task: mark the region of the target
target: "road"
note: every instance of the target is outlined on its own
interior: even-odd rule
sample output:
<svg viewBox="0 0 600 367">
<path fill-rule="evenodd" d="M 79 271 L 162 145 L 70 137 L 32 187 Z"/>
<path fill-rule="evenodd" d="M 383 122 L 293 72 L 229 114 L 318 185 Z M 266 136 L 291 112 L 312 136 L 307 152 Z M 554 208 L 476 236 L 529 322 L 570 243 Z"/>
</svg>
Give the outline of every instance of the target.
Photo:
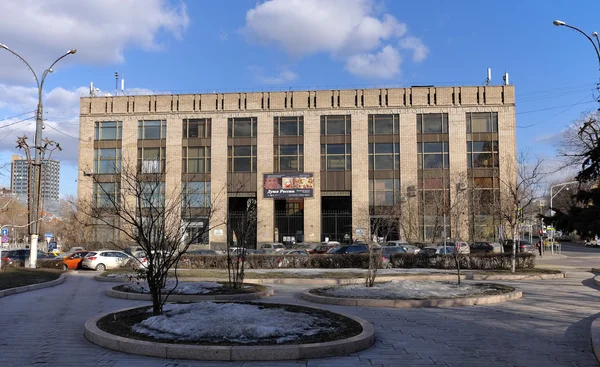
<svg viewBox="0 0 600 367">
<path fill-rule="evenodd" d="M 0 298 L 3 324 L 0 328 L 0 366 L 141 366 L 145 367 L 164 366 L 174 367 L 195 366 L 213 367 L 220 366 L 249 367 L 333 367 L 460 366 L 483 366 L 488 367 L 515 366 L 598 366 L 590 345 L 590 324 L 597 317 L 600 291 L 591 284 L 592 273 L 573 271 L 567 279 L 509 282 L 524 291 L 524 299 L 501 304 L 482 306 L 428 309 L 400 309 L 349 307 L 311 304 L 301 299 L 298 293 L 310 287 L 306 285 L 274 285 L 276 295 L 263 301 L 308 305 L 356 315 L 374 323 L 376 330 L 376 344 L 369 349 L 346 356 L 296 361 L 266 362 L 208 362 L 162 359 L 130 355 L 101 348 L 88 342 L 83 336 L 83 326 L 86 320 L 101 313 L 148 303 L 106 297 L 105 290 L 114 285 L 93 280 L 94 272 L 70 273 L 64 284 L 54 287 Z"/>
<path fill-rule="evenodd" d="M 568 271 L 569 269 L 589 270 L 592 268 L 600 268 L 600 248 L 595 248 L 585 247 L 584 244 L 568 242 L 561 242 L 561 256 L 553 255 L 547 250 L 542 258 L 538 257 L 536 260 L 537 265 L 557 267 Z"/>
</svg>

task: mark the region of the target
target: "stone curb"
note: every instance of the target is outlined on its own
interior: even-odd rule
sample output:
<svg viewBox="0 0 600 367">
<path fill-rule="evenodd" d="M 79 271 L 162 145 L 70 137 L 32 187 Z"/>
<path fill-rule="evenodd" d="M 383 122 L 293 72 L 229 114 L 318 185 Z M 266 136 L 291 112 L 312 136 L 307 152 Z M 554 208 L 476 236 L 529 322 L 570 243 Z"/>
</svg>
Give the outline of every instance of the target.
<svg viewBox="0 0 600 367">
<path fill-rule="evenodd" d="M 56 279 L 51 281 L 24 286 L 20 287 L 6 289 L 0 291 L 0 298 L 11 295 L 40 289 L 52 287 L 63 283 L 68 273 L 63 273 Z"/>
<path fill-rule="evenodd" d="M 360 323 L 363 329 L 359 335 L 349 338 L 330 342 L 290 345 L 236 346 L 215 346 L 180 344 L 172 344 L 144 341 L 115 336 L 99 329 L 96 324 L 101 318 L 114 312 L 114 311 L 94 317 L 86 322 L 84 335 L 87 340 L 99 346 L 113 350 L 132 354 L 171 359 L 184 359 L 230 361 L 253 361 L 309 359 L 345 355 L 363 350 L 371 346 L 374 342 L 375 329 L 371 323 L 355 316 L 337 313 Z M 115 312 L 128 310 L 124 309 Z"/>
<path fill-rule="evenodd" d="M 244 294 L 222 295 L 183 295 L 173 294 L 168 297 L 169 302 L 203 301 L 245 301 L 254 300 L 271 296 L 273 296 L 274 292 L 273 288 L 265 286 L 266 290 L 260 292 L 248 293 Z M 123 299 L 136 300 L 144 300 L 151 301 L 152 299 L 150 294 L 126 292 L 116 290 L 112 287 L 106 291 L 106 295 L 110 297 Z"/>
<path fill-rule="evenodd" d="M 314 284 L 333 285 L 356 284 L 363 283 L 366 278 L 332 279 L 292 278 L 262 278 L 256 279 L 247 277 L 246 282 L 258 284 Z M 466 275 L 461 275 L 461 279 L 466 280 L 532 280 L 559 279 L 566 278 L 565 272 L 554 274 L 526 274 L 516 275 L 507 274 L 503 275 L 497 274 L 493 274 L 483 275 L 475 273 Z M 426 280 L 453 281 L 457 278 L 455 274 L 431 274 L 427 275 L 389 276 L 378 276 L 377 281 L 406 280 L 422 281 Z M 98 275 L 93 279 L 104 282 L 115 282 L 122 283 L 127 282 L 127 278 L 110 278 Z M 223 281 L 225 278 L 184 278 L 188 281 Z"/>
<path fill-rule="evenodd" d="M 596 358 L 600 363 L 600 317 L 594 320 L 591 325 L 591 342 L 593 351 Z"/>
<path fill-rule="evenodd" d="M 302 297 L 306 300 L 317 303 L 345 306 L 374 307 L 403 308 L 440 307 L 468 306 L 489 304 L 505 302 L 522 298 L 522 291 L 516 290 L 512 292 L 504 294 L 474 297 L 443 299 L 414 300 L 394 299 L 377 299 L 355 298 L 350 298 L 330 297 L 312 294 L 309 290 L 302 293 Z"/>
<path fill-rule="evenodd" d="M 600 268 L 591 268 L 591 272 L 594 273 L 600 273 Z"/>
<path fill-rule="evenodd" d="M 595 276 L 593 279 L 594 285 L 598 286 L 599 288 L 600 286 L 600 274 L 599 276 Z"/>
</svg>

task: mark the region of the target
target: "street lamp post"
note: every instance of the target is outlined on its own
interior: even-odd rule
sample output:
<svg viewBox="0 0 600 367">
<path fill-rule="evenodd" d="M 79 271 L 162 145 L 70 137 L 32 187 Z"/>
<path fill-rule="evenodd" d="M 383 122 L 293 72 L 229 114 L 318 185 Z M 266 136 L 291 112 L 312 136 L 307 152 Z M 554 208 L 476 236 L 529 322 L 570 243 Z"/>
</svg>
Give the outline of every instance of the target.
<svg viewBox="0 0 600 367">
<path fill-rule="evenodd" d="M 555 20 L 554 19 L 553 24 L 557 26 L 563 26 L 574 30 L 585 36 L 592 44 L 595 50 L 598 60 L 599 66 L 599 70 L 600 68 L 600 39 L 597 32 L 592 32 L 591 37 L 586 33 L 578 28 L 565 23 L 565 22 L 559 20 Z M 596 38 L 596 42 L 595 43 L 592 37 Z"/>
<path fill-rule="evenodd" d="M 36 148 L 33 173 L 33 179 L 30 178 L 29 185 L 31 192 L 28 199 L 29 213 L 30 218 L 28 222 L 31 224 L 29 228 L 30 238 L 30 267 L 35 269 L 37 258 L 38 230 L 39 204 L 41 193 L 41 184 L 40 180 L 41 176 L 42 144 L 42 130 L 44 129 L 43 118 L 43 105 L 42 96 L 43 86 L 46 78 L 49 73 L 53 72 L 52 67 L 66 56 L 76 53 L 76 49 L 71 49 L 57 59 L 43 72 L 41 80 L 37 78 L 37 75 L 29 63 L 17 53 L 4 44 L 0 43 L 0 48 L 6 50 L 11 53 L 23 62 L 32 72 L 38 88 L 38 102 L 36 116 L 35 148 Z"/>
<path fill-rule="evenodd" d="M 577 181 L 569 181 L 571 182 L 562 183 L 550 186 L 550 216 L 554 216 L 553 203 L 553 198 L 559 194 L 567 185 L 575 184 L 579 182 Z M 554 188 L 555 187 L 560 187 L 560 189 L 554 194 L 552 193 Z M 568 191 L 568 186 L 567 189 Z"/>
</svg>

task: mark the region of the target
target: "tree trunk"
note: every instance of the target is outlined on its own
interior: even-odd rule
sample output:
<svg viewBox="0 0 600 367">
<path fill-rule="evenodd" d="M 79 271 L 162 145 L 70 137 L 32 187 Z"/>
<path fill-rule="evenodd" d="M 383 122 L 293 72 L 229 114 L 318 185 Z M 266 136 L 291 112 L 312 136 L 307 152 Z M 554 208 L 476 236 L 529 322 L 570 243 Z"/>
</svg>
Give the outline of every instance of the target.
<svg viewBox="0 0 600 367">
<path fill-rule="evenodd" d="M 512 247 L 511 266 L 511 273 L 515 273 L 516 269 L 516 243 L 517 229 L 516 225 L 513 229 L 513 243 Z"/>
<path fill-rule="evenodd" d="M 461 283 L 460 262 L 460 256 L 457 254 L 455 257 L 455 263 L 457 270 L 457 282 L 460 287 Z"/>
</svg>

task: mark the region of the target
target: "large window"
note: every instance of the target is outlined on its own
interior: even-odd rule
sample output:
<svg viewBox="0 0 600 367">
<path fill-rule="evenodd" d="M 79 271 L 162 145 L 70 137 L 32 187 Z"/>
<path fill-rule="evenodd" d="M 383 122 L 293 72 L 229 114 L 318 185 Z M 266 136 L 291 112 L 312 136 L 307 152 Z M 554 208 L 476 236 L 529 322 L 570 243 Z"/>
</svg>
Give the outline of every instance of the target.
<svg viewBox="0 0 600 367">
<path fill-rule="evenodd" d="M 303 144 L 296 144 L 292 145 L 278 145 L 274 146 L 274 150 L 275 154 L 274 161 L 275 166 L 274 168 L 275 172 L 296 171 L 303 172 Z"/>
<path fill-rule="evenodd" d="M 143 148 L 138 148 L 138 168 L 141 173 L 163 173 L 165 169 L 165 159 L 166 155 L 165 148 L 150 148 L 147 147 Z"/>
<path fill-rule="evenodd" d="M 183 204 L 184 208 L 206 208 L 210 207 L 210 198 L 211 182 L 183 182 Z"/>
<path fill-rule="evenodd" d="M 166 120 L 142 120 L 138 122 L 138 139 L 166 139 Z"/>
<path fill-rule="evenodd" d="M 399 143 L 369 143 L 369 170 L 397 170 L 400 168 L 399 155 Z"/>
<path fill-rule="evenodd" d="M 211 138 L 211 119 L 206 118 L 204 119 L 187 119 L 183 120 L 183 138 Z"/>
<path fill-rule="evenodd" d="M 182 155 L 183 159 L 183 164 L 182 169 L 183 173 L 210 173 L 210 167 L 211 161 L 210 157 L 211 147 L 200 146 L 198 147 L 183 147 Z"/>
<path fill-rule="evenodd" d="M 101 183 L 95 182 L 93 186 L 94 203 L 96 207 L 100 208 L 104 207 L 111 208 L 115 208 L 115 205 L 119 205 L 120 201 L 120 185 L 117 183 Z"/>
<path fill-rule="evenodd" d="M 228 118 L 228 136 L 233 138 L 246 137 L 257 137 L 257 121 L 256 117 L 249 117 L 247 118 Z"/>
<path fill-rule="evenodd" d="M 499 167 L 498 146 L 498 141 L 467 141 L 467 152 L 468 168 L 488 168 Z"/>
<path fill-rule="evenodd" d="M 256 145 L 241 145 L 239 146 L 228 146 L 228 172 L 256 172 L 257 165 L 256 154 Z"/>
<path fill-rule="evenodd" d="M 140 196 L 138 197 L 140 208 L 159 208 L 164 207 L 165 203 L 165 182 L 152 181 L 150 182 L 140 182 Z"/>
<path fill-rule="evenodd" d="M 351 135 L 351 115 L 321 115 L 321 135 Z"/>
<path fill-rule="evenodd" d="M 418 142 L 418 169 L 445 169 L 449 168 L 448 142 Z"/>
<path fill-rule="evenodd" d="M 94 174 L 112 174 L 119 173 L 121 169 L 121 148 L 101 148 L 99 149 L 94 149 Z"/>
<path fill-rule="evenodd" d="M 283 136 L 303 136 L 304 125 L 303 116 L 297 116 L 299 117 L 291 116 L 287 116 L 283 117 L 274 117 L 274 137 Z"/>
<path fill-rule="evenodd" d="M 95 140 L 122 140 L 122 121 L 101 121 L 99 122 L 95 122 Z"/>
<path fill-rule="evenodd" d="M 351 170 L 351 144 L 321 144 L 321 171 L 336 171 Z"/>
<path fill-rule="evenodd" d="M 467 133 L 489 133 L 498 132 L 498 112 L 483 112 L 481 113 L 467 113 L 466 116 Z"/>
<path fill-rule="evenodd" d="M 368 131 L 369 135 L 382 135 L 399 134 L 399 115 L 393 115 L 369 115 L 368 126 Z"/>
<path fill-rule="evenodd" d="M 374 179 L 369 181 L 369 203 L 371 207 L 376 206 L 392 206 L 399 202 L 400 196 L 400 184 L 398 179 Z"/>
<path fill-rule="evenodd" d="M 431 113 L 429 114 L 417 114 L 417 133 L 428 134 L 448 134 L 448 114 L 444 113 Z"/>
<path fill-rule="evenodd" d="M 433 239 L 442 237 L 442 232 L 444 229 L 444 220 L 443 214 L 448 213 L 449 197 L 449 181 L 447 177 L 443 175 L 439 177 L 423 178 L 419 180 L 419 191 L 420 221 L 421 233 L 424 240 L 429 241 Z M 446 226 L 447 236 L 451 236 L 449 229 L 450 219 L 447 217 Z"/>
</svg>

